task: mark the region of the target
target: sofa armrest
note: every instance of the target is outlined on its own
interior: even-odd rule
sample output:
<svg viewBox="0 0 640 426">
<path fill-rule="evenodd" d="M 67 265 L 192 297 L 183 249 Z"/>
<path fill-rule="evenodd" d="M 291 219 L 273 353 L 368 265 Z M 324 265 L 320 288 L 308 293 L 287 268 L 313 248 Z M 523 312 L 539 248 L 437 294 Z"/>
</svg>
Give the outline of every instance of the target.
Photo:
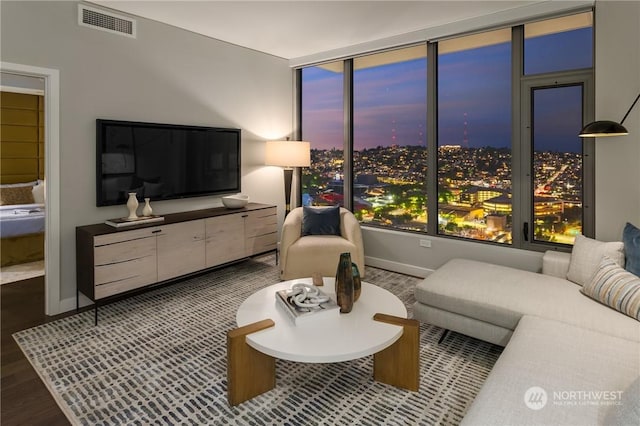
<svg viewBox="0 0 640 426">
<path fill-rule="evenodd" d="M 569 268 L 571 258 L 571 254 L 567 253 L 549 250 L 544 253 L 543 257 L 542 274 L 548 275 L 566 279 Z"/>
</svg>

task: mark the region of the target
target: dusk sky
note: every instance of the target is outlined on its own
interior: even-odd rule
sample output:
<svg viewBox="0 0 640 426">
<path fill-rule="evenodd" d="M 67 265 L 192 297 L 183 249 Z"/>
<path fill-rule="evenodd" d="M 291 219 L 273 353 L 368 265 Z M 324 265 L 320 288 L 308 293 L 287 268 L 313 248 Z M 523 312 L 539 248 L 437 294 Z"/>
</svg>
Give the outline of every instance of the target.
<svg viewBox="0 0 640 426">
<path fill-rule="evenodd" d="M 509 147 L 511 143 L 511 84 L 510 80 L 511 46 L 509 42 L 474 49 L 439 55 L 438 80 L 439 101 L 438 108 L 439 145 L 452 144 L 463 145 L 465 112 L 469 147 Z M 426 84 L 427 58 L 357 70 L 354 74 L 354 146 L 356 150 L 395 143 L 399 145 L 426 145 Z M 311 142 L 313 148 L 328 149 L 334 147 L 341 149 L 343 139 L 342 74 L 316 67 L 303 68 L 303 138 Z M 536 91 L 536 101 L 544 102 L 534 112 L 536 116 L 536 149 L 579 152 L 581 146 L 577 133 L 581 127 L 580 99 L 582 90 L 578 87 Z M 591 67 L 592 60 L 592 28 L 587 28 L 525 40 L 525 71 L 530 74 L 542 72 Z"/>
</svg>

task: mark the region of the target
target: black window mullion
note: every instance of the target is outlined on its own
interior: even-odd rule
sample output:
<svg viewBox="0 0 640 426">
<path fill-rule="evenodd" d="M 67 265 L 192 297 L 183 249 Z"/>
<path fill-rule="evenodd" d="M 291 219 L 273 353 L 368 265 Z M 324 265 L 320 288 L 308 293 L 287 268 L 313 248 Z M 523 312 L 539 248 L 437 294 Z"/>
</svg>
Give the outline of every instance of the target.
<svg viewBox="0 0 640 426">
<path fill-rule="evenodd" d="M 433 235 L 437 235 L 438 213 L 438 184 L 437 180 L 438 174 L 438 133 L 437 118 L 438 120 L 437 107 L 438 102 L 437 95 L 437 43 L 428 43 L 427 46 L 427 183 L 426 181 L 428 214 L 427 221 L 427 233 Z"/>
<path fill-rule="evenodd" d="M 353 59 L 346 59 L 344 63 L 343 105 L 344 115 L 344 161 L 343 168 L 344 172 L 343 193 L 344 207 L 353 212 L 353 184 L 354 180 L 353 171 L 353 83 Z"/>
</svg>

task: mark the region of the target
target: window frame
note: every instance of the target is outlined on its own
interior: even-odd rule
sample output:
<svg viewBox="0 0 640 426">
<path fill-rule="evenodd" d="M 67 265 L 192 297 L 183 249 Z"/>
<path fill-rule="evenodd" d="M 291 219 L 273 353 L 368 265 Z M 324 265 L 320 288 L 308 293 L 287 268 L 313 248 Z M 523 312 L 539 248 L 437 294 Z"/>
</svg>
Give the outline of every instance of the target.
<svg viewBox="0 0 640 426">
<path fill-rule="evenodd" d="M 583 123 L 593 121 L 595 113 L 595 87 L 594 66 L 584 69 L 524 75 L 524 24 L 511 26 L 511 70 L 512 98 L 511 102 L 512 126 L 511 132 L 512 178 L 512 244 L 504 244 L 438 233 L 438 199 L 437 195 L 438 181 L 438 91 L 438 40 L 398 46 L 380 51 L 395 50 L 426 43 L 427 53 L 427 112 L 426 123 L 427 175 L 426 190 L 428 215 L 425 231 L 407 230 L 365 223 L 361 226 L 403 233 L 411 233 L 474 243 L 535 251 L 557 250 L 570 252 L 572 245 L 537 241 L 532 240 L 533 227 L 529 226 L 529 237 L 527 242 L 522 233 L 525 221 L 531 224 L 534 216 L 532 198 L 533 191 L 531 137 L 529 121 L 531 116 L 531 92 L 533 88 L 573 85 L 581 84 L 583 88 Z M 344 165 L 344 207 L 353 211 L 353 58 L 344 58 Z M 582 234 L 592 238 L 595 234 L 595 146 L 593 138 L 583 138 L 583 213 Z M 319 64 L 308 64 L 295 69 L 297 137 L 302 137 L 302 68 Z M 301 182 L 298 178 L 298 201 L 301 206 Z M 583 8 L 563 15 L 579 14 L 588 11 Z M 467 33 L 446 38 L 465 37 Z M 497 28 L 490 28 L 480 32 L 491 31 Z M 592 38 L 591 49 L 596 49 Z M 363 56 L 379 52 L 367 52 Z M 552 19 L 562 15 L 544 18 Z"/>
</svg>

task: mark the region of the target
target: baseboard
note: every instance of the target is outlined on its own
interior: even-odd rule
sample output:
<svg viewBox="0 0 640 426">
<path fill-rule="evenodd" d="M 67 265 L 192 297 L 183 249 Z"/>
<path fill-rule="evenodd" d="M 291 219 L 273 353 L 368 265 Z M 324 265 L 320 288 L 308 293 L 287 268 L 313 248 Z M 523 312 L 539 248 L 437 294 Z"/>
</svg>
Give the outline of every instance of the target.
<svg viewBox="0 0 640 426">
<path fill-rule="evenodd" d="M 371 266 L 391 271 L 419 277 L 425 277 L 431 274 L 434 270 L 426 268 L 416 266 L 368 256 L 365 256 L 365 264 Z"/>
</svg>

